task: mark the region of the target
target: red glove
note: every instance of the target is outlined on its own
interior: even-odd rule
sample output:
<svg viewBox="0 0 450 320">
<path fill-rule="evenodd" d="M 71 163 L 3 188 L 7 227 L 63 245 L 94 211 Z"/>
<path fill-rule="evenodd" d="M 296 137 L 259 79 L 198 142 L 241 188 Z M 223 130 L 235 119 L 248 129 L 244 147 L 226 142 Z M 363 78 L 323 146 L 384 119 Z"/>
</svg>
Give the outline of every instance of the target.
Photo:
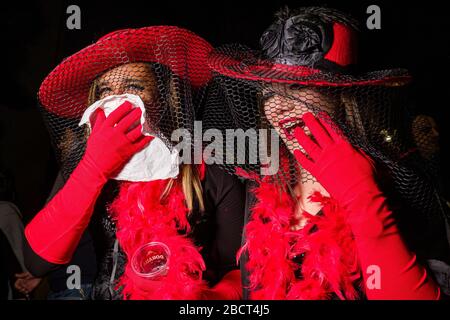
<svg viewBox="0 0 450 320">
<path fill-rule="evenodd" d="M 294 155 L 302 166 L 313 175 L 339 204 L 349 212 L 348 221 L 354 234 L 360 262 L 366 285 L 366 294 L 369 299 L 439 299 L 439 289 L 432 279 L 428 277 L 425 269 L 417 263 L 415 255 L 408 250 L 401 237 L 393 216 L 387 205 L 385 198 L 375 182 L 374 177 L 375 170 L 368 156 L 352 147 L 348 141 L 330 125 L 331 121 L 328 116 L 327 121 L 319 121 L 310 113 L 306 113 L 303 117 L 304 122 L 314 136 L 316 143 L 300 128 L 295 129 L 294 135 L 298 142 L 308 154 L 309 158 L 299 150 L 294 150 Z"/>
<path fill-rule="evenodd" d="M 212 288 L 208 289 L 204 291 L 202 299 L 207 300 L 242 300 L 242 292 L 241 275 L 239 270 L 234 270 L 229 272 Z"/>
<path fill-rule="evenodd" d="M 107 180 L 118 170 L 126 164 L 131 157 L 149 143 L 153 138 L 142 135 L 140 125 L 129 131 L 127 130 L 139 120 L 142 111 L 137 108 L 132 111 L 132 104 L 126 101 L 106 118 L 102 110 L 96 113 L 95 125 L 87 142 L 86 151 L 82 159 L 64 186 L 46 206 L 35 217 L 27 226 L 25 230 L 25 235 L 33 251 L 49 262 L 57 264 L 64 264 L 68 263 L 91 217 L 96 200 Z"/>
</svg>

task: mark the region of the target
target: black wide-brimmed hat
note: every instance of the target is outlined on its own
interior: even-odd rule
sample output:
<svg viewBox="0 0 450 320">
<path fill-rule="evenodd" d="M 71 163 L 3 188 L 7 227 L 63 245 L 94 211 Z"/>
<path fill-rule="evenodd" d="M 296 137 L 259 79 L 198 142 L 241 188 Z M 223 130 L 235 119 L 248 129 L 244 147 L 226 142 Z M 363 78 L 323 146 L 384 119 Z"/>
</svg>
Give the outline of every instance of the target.
<svg viewBox="0 0 450 320">
<path fill-rule="evenodd" d="M 211 69 L 221 75 L 253 81 L 259 81 L 322 86 L 384 85 L 391 86 L 401 85 L 409 81 L 410 77 L 406 71 L 401 69 L 385 70 L 363 73 L 356 73 L 355 68 L 357 61 L 357 23 L 350 17 L 336 10 L 318 7 L 307 7 L 292 11 L 283 8 L 277 15 L 276 20 L 263 34 L 260 40 L 261 50 L 257 51 L 238 45 L 226 45 L 218 48 L 211 53 L 208 62 Z"/>
</svg>

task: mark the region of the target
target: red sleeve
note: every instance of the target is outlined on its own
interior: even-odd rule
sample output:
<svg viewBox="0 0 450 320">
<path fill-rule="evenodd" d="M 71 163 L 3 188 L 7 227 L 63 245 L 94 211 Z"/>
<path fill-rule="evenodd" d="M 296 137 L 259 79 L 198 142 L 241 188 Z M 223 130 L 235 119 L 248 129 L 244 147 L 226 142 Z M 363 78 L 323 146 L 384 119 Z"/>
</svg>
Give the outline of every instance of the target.
<svg viewBox="0 0 450 320">
<path fill-rule="evenodd" d="M 65 264 L 70 261 L 73 253 L 76 248 L 83 233 L 89 223 L 94 207 L 96 201 L 106 180 L 101 174 L 97 174 L 96 171 L 89 167 L 88 163 L 82 160 L 70 177 L 64 186 L 52 199 L 35 217 L 25 228 L 25 235 L 28 243 L 35 253 L 48 262 L 56 264 Z"/>
<path fill-rule="evenodd" d="M 388 207 L 385 198 L 381 192 L 376 190 L 373 194 L 366 194 L 353 200 L 349 208 L 351 215 L 350 221 L 355 237 L 360 262 L 364 277 L 365 289 L 368 299 L 374 299 L 423 300 L 427 299 L 436 300 L 440 298 L 440 291 L 438 286 L 428 274 L 426 269 L 418 263 L 416 255 L 407 248 L 401 236 L 392 213 Z"/>
</svg>

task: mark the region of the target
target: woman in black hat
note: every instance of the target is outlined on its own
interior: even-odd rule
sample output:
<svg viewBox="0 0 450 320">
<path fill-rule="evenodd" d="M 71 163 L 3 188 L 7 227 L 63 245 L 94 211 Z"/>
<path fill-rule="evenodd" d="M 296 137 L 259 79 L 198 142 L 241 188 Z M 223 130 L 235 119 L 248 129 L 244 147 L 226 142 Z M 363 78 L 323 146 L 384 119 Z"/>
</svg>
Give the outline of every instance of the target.
<svg viewBox="0 0 450 320">
<path fill-rule="evenodd" d="M 291 11 L 287 9 L 278 12 L 275 22 L 261 36 L 261 52 L 256 52 L 242 46 L 229 45 L 217 49 L 210 55 L 209 64 L 216 76 L 205 111 L 206 127 L 271 129 L 280 139 L 279 170 L 274 174 L 264 176 L 263 158 L 258 166 L 250 163 L 225 166 L 228 170 L 248 179 L 248 197 L 241 266 L 244 273 L 246 297 L 255 299 L 440 299 L 440 289 L 422 263 L 433 257 L 445 261 L 449 253 L 445 235 L 445 221 L 433 194 L 433 185 L 415 171 L 417 164 L 404 162 L 403 158 L 411 146 L 402 123 L 405 119 L 401 112 L 406 106 L 402 98 L 410 76 L 403 70 L 388 70 L 359 74 L 356 69 L 356 23 L 351 17 L 333 9 L 310 7 Z M 428 234 L 430 225 L 417 224 L 415 209 L 423 220 L 433 215 L 433 235 Z M 409 216 L 401 216 L 405 210 Z"/>
</svg>

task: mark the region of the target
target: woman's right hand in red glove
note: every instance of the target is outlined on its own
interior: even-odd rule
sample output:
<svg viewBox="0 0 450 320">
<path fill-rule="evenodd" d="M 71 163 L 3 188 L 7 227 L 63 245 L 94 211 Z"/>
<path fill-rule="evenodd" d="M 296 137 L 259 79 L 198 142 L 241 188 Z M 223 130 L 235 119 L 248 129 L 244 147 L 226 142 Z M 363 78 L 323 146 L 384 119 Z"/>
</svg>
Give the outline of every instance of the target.
<svg viewBox="0 0 450 320">
<path fill-rule="evenodd" d="M 114 111 L 106 118 L 102 109 L 97 109 L 93 119 L 94 125 L 90 136 L 87 142 L 86 151 L 82 160 L 93 167 L 93 170 L 97 170 L 106 180 L 112 177 L 130 160 L 133 155 L 139 151 L 150 142 L 154 138 L 142 135 L 142 124 L 130 130 L 133 125 L 140 120 L 141 110 L 138 108 L 134 108 L 130 102 L 126 101 Z"/>
<path fill-rule="evenodd" d="M 88 223 L 92 214 L 95 203 L 106 181 L 125 165 L 133 155 L 145 147 L 154 138 L 145 136 L 141 133 L 142 125 L 133 128 L 134 124 L 140 119 L 141 111 L 137 108 L 132 110 L 132 104 L 126 101 L 106 118 L 102 110 L 98 111 L 94 120 L 94 124 L 91 135 L 88 139 L 85 153 L 82 159 L 64 186 L 46 206 L 35 217 L 27 226 L 25 230 L 25 235 L 28 242 L 33 251 L 46 261 L 56 264 L 65 264 L 69 262 Z"/>
</svg>

